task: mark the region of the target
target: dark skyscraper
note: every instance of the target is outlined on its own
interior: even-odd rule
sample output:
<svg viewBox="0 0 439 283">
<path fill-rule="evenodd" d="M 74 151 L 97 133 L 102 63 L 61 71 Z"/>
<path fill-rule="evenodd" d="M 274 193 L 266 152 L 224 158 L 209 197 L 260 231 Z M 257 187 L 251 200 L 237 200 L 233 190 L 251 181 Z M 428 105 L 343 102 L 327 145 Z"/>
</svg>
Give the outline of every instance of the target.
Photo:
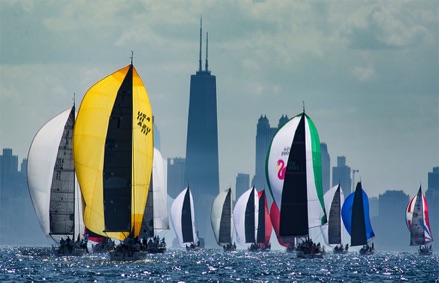
<svg viewBox="0 0 439 283">
<path fill-rule="evenodd" d="M 250 188 L 250 176 L 247 174 L 242 173 L 238 173 L 238 174 L 236 178 L 236 185 L 235 190 L 234 201 L 236 201 L 244 192 Z"/>
<path fill-rule="evenodd" d="M 195 209 L 195 218 L 200 237 L 205 239 L 206 246 L 216 245 L 213 234 L 210 222 L 210 217 L 211 207 L 214 199 L 219 192 L 219 170 L 218 147 L 217 105 L 216 82 L 216 77 L 212 75 L 208 68 L 208 41 L 206 33 L 206 52 L 205 69 L 202 71 L 202 28 L 200 25 L 200 46 L 199 69 L 195 75 L 191 75 L 187 136 L 186 153 L 185 181 L 193 193 Z"/>
</svg>

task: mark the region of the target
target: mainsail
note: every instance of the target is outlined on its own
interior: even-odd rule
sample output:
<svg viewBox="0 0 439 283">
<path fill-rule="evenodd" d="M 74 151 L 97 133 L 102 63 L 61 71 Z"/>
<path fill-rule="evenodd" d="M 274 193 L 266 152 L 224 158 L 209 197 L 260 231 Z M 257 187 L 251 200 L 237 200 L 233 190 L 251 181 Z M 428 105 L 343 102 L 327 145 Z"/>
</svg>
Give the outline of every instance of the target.
<svg viewBox="0 0 439 283">
<path fill-rule="evenodd" d="M 75 106 L 73 106 L 53 118 L 49 121 L 38 131 L 33 140 L 28 153 L 27 175 L 29 192 L 39 221 L 44 234 L 57 242 L 63 237 L 69 236 L 73 239 L 84 232 L 84 225 L 82 219 L 82 208 L 80 194 L 76 179 L 72 153 L 72 141 L 73 129 L 75 121 Z"/>
<path fill-rule="evenodd" d="M 229 189 L 223 191 L 218 194 L 213 203 L 211 213 L 211 223 L 215 238 L 219 246 L 223 246 L 232 243 L 233 232 L 232 209 L 232 195 L 230 187 Z"/>
<path fill-rule="evenodd" d="M 320 227 L 324 238 L 325 243 L 329 245 L 336 244 L 342 244 L 343 233 L 343 226 L 341 214 L 341 209 L 344 201 L 344 197 L 343 192 L 340 185 L 336 185 L 326 192 L 324 196 L 325 207 L 328 220 L 327 224 Z"/>
<path fill-rule="evenodd" d="M 407 207 L 406 212 L 406 223 L 408 228 L 410 232 L 410 245 L 425 245 L 433 241 L 429 220 L 429 216 L 428 207 L 427 201 L 422 191 L 421 187 L 419 187 L 418 193 L 411 199 Z"/>
<path fill-rule="evenodd" d="M 186 243 L 197 244 L 198 240 L 197 232 L 195 224 L 195 218 L 193 198 L 190 189 L 186 188 L 180 193 L 172 203 L 170 211 L 171 223 L 173 227 L 180 245 L 182 247 L 184 247 Z"/>
<path fill-rule="evenodd" d="M 95 233 L 112 238 L 122 240 L 130 235 L 134 237 L 139 236 L 148 193 L 153 161 L 153 133 L 152 110 L 146 90 L 141 79 L 134 66 L 130 64 L 99 81 L 90 88 L 85 95 L 80 106 L 74 131 L 74 160 L 84 202 L 84 222 L 87 228 Z"/>
<path fill-rule="evenodd" d="M 261 227 L 258 229 L 257 238 L 257 243 L 263 243 L 267 246 L 269 244 L 273 227 L 268 209 L 268 205 L 265 190 L 261 190 L 258 194 L 259 203 L 258 208 L 259 206 L 258 215 L 258 223 L 259 221 L 258 227 Z"/>
<path fill-rule="evenodd" d="M 280 128 L 273 138 L 267 155 L 266 168 L 267 181 L 275 202 L 280 211 L 279 228 L 279 237 L 297 237 L 308 236 L 310 228 L 319 226 L 326 223 L 326 216 L 323 197 L 320 144 L 318 133 L 314 123 L 304 112 L 291 119 Z"/>
<path fill-rule="evenodd" d="M 358 182 L 356 188 L 355 192 L 352 193 L 346 198 L 342 207 L 342 216 L 343 222 L 347 231 L 351 237 L 351 246 L 367 245 L 370 239 L 372 239 L 375 235 L 371 225 L 369 213 L 369 205 L 368 196 L 362 188 L 361 182 Z"/>
</svg>

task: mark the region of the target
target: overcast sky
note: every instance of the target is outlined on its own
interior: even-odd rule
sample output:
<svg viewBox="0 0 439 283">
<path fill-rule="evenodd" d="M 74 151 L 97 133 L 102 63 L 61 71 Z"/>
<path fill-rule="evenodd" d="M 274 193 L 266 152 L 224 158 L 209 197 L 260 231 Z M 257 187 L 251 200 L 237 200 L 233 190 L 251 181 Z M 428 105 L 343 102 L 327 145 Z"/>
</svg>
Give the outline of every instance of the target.
<svg viewBox="0 0 439 283">
<path fill-rule="evenodd" d="M 203 32 L 209 31 L 209 68 L 217 79 L 220 173 L 221 188 L 234 187 L 238 171 L 254 176 L 256 123 L 261 114 L 266 115 L 273 128 L 284 113 L 291 117 L 302 111 L 302 100 L 319 133 L 321 142 L 327 143 L 332 166 L 336 165 L 337 156 L 346 155 L 347 165 L 360 171 L 356 176 L 370 196 L 377 196 L 387 190 L 403 190 L 412 196 L 421 184 L 427 190 L 427 175 L 439 162 L 439 143 L 438 36 L 439 32 L 438 1 L 165 1 L 22 1 L 2 0 L 0 6 L 0 148 L 12 148 L 20 161 L 26 157 L 31 142 L 38 129 L 51 118 L 71 106 L 74 92 L 78 108 L 84 94 L 90 86 L 103 77 L 129 64 L 130 54 L 134 50 L 134 65 L 142 78 L 150 98 L 156 123 L 160 130 L 162 156 L 167 157 L 185 157 L 190 77 L 198 69 L 200 16 L 203 16 Z"/>
</svg>

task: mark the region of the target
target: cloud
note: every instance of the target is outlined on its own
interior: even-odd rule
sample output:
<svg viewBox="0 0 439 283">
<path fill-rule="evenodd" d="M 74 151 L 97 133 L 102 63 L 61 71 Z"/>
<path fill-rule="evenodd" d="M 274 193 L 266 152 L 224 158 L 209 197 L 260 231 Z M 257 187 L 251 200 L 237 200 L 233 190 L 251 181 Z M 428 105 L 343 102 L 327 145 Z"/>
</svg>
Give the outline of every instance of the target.
<svg viewBox="0 0 439 283">
<path fill-rule="evenodd" d="M 417 13 L 412 10 L 412 5 L 402 2 L 376 2 L 371 5 L 364 6 L 358 9 L 348 18 L 344 32 L 348 38 L 350 47 L 356 49 L 390 49 L 407 48 L 417 45 L 421 45 L 426 39 L 429 30 L 427 26 L 429 22 L 419 18 Z"/>
<path fill-rule="evenodd" d="M 364 67 L 356 66 L 358 67 L 354 67 L 353 72 L 354 76 L 355 76 L 361 81 L 368 81 L 372 79 L 375 75 L 375 72 L 373 68 L 369 66 Z"/>
</svg>

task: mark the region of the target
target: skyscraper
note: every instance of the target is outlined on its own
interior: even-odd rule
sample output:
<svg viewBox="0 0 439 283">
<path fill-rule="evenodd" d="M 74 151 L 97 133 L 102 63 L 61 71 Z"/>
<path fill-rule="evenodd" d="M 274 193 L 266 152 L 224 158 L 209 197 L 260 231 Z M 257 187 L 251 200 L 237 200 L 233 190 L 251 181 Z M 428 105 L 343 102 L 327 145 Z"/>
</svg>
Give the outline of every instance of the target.
<svg viewBox="0 0 439 283">
<path fill-rule="evenodd" d="M 167 191 L 169 196 L 174 200 L 178 195 L 187 185 L 184 178 L 185 168 L 185 159 L 177 157 L 175 158 L 167 158 Z"/>
<path fill-rule="evenodd" d="M 195 217 L 196 223 L 199 233 L 199 237 L 204 238 L 206 246 L 216 245 L 214 239 L 210 221 L 210 212 L 213 201 L 219 191 L 219 170 L 218 147 L 217 106 L 216 81 L 216 77 L 208 70 L 208 35 L 206 32 L 206 51 L 205 70 L 202 69 L 202 26 L 200 23 L 200 45 L 199 68 L 195 75 L 191 75 L 190 88 L 190 94 L 187 135 L 186 154 L 185 181 L 190 188 L 193 194 L 195 209 Z"/>
<path fill-rule="evenodd" d="M 429 217 L 434 241 L 433 242 L 434 250 L 439 250 L 439 167 L 433 167 L 432 172 L 428 172 L 428 188 L 425 192 L 425 196 L 426 196 L 429 207 Z"/>
<path fill-rule="evenodd" d="M 322 182 L 323 192 L 326 193 L 330 188 L 330 156 L 328 152 L 327 145 L 326 143 L 322 143 L 320 144 L 321 150 L 322 170 Z"/>
<path fill-rule="evenodd" d="M 409 234 L 405 222 L 405 210 L 410 199 L 409 196 L 400 190 L 388 190 L 379 195 L 378 203 L 379 207 L 379 217 L 372 218 L 372 227 L 374 227 L 375 234 L 378 235 L 375 240 L 376 245 L 386 250 L 399 250 L 408 248 L 409 238 Z"/>
<path fill-rule="evenodd" d="M 249 189 L 250 185 L 250 176 L 247 174 L 242 173 L 238 173 L 237 177 L 236 178 L 236 183 L 235 192 L 233 200 L 236 201 L 245 191 Z"/>
<path fill-rule="evenodd" d="M 351 179 L 350 175 L 351 169 L 350 167 L 346 165 L 346 157 L 344 156 L 338 156 L 337 159 L 337 166 L 333 168 L 332 185 L 334 186 L 338 184 L 340 184 L 342 188 L 345 199 L 351 192 Z"/>
<path fill-rule="evenodd" d="M 268 189 L 265 173 L 265 165 L 267 153 L 269 147 L 272 139 L 277 130 L 284 124 L 289 120 L 287 115 L 282 115 L 278 123 L 278 127 L 270 127 L 269 120 L 265 115 L 261 115 L 259 119 L 257 124 L 256 143 L 256 152 L 255 173 L 254 177 L 252 181 L 252 186 L 254 186 L 259 190 Z M 270 196 L 270 194 L 267 195 Z"/>
</svg>

